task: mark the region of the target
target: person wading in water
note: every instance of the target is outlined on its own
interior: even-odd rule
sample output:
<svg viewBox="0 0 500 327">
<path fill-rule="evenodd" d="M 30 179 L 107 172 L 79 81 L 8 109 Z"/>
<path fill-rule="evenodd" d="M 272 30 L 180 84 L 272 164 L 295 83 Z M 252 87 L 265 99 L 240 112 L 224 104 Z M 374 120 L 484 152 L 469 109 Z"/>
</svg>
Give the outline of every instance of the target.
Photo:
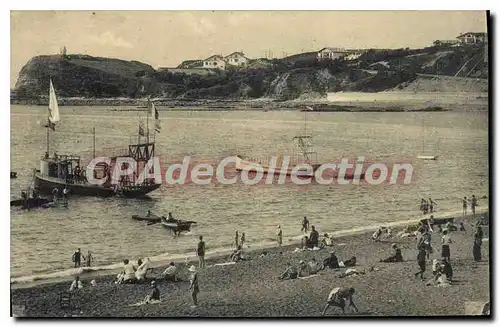
<svg viewBox="0 0 500 327">
<path fill-rule="evenodd" d="M 306 216 L 305 216 L 302 222 L 302 224 L 301 233 L 302 231 L 306 233 L 307 233 L 309 229 L 309 222 Z"/>
<path fill-rule="evenodd" d="M 74 267 L 81 267 L 81 259 L 85 260 L 85 258 L 81 252 L 80 248 L 79 247 L 75 253 L 74 253 L 72 257 L 72 261 L 74 262 Z"/>
</svg>

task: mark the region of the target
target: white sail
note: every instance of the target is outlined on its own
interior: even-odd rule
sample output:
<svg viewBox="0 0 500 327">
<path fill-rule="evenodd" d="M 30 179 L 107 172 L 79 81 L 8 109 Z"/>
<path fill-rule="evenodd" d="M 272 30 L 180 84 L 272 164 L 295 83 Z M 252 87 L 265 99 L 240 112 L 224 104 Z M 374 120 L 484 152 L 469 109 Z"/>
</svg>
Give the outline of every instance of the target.
<svg viewBox="0 0 500 327">
<path fill-rule="evenodd" d="M 51 79 L 50 81 L 49 102 L 49 119 L 50 123 L 54 124 L 60 120 L 59 110 L 57 100 L 56 94 Z"/>
</svg>

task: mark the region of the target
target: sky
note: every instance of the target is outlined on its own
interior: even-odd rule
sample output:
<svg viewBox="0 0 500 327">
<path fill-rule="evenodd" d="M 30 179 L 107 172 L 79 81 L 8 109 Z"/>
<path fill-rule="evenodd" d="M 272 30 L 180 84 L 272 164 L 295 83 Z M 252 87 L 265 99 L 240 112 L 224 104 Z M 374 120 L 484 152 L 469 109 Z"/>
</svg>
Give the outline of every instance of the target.
<svg viewBox="0 0 500 327">
<path fill-rule="evenodd" d="M 97 56 L 142 61 L 154 67 L 175 67 L 185 60 L 202 59 L 215 54 L 226 55 L 235 51 L 243 51 L 248 58 L 262 58 L 271 53 L 275 57 L 316 50 L 326 47 L 355 48 L 398 48 L 405 47 L 416 48 L 431 45 L 435 39 L 452 39 L 464 32 L 486 32 L 486 13 L 481 11 L 214 11 L 22 11 L 11 11 L 11 66 L 10 85 L 14 86 L 20 69 L 34 56 L 59 53 L 61 47 L 66 46 L 69 54 L 79 53 Z"/>
</svg>

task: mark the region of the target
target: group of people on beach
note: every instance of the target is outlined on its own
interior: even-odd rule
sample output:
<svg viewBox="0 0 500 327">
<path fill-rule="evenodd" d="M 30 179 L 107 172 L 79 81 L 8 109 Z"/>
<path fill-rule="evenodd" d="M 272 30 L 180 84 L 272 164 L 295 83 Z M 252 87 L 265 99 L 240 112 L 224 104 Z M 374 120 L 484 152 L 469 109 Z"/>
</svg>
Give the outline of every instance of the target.
<svg viewBox="0 0 500 327">
<path fill-rule="evenodd" d="M 467 214 L 467 210 L 469 202 L 470 204 L 473 217 L 474 215 L 475 217 L 476 208 L 478 205 L 477 199 L 474 194 L 470 199 L 467 199 L 466 195 L 462 200 L 462 204 L 463 216 L 466 216 Z"/>
<path fill-rule="evenodd" d="M 74 264 L 74 268 L 80 268 L 81 266 L 82 259 L 86 261 L 86 267 L 91 267 L 92 263 L 95 259 L 90 250 L 88 252 L 86 258 L 82 253 L 80 248 L 79 248 L 73 253 L 72 257 L 72 261 Z"/>
<path fill-rule="evenodd" d="M 426 201 L 423 197 L 421 200 L 420 206 L 420 210 L 424 215 L 430 213 L 431 215 L 434 211 L 434 206 L 436 206 L 438 204 L 435 202 L 430 198 L 427 200 Z"/>
</svg>

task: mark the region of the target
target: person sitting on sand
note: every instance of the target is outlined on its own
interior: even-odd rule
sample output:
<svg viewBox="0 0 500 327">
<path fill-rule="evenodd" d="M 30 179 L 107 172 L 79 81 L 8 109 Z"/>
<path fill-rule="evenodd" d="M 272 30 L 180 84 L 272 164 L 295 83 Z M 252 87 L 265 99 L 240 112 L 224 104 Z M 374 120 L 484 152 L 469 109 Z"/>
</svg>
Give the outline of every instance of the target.
<svg viewBox="0 0 500 327">
<path fill-rule="evenodd" d="M 359 273 L 356 269 L 352 268 L 348 268 L 344 273 L 343 271 L 340 275 L 336 276 L 339 278 L 343 278 L 349 276 L 358 275 L 362 275 L 366 274 L 365 270 L 359 271 Z"/>
<path fill-rule="evenodd" d="M 154 301 L 158 302 L 159 300 L 160 302 L 160 292 L 157 286 L 155 281 L 153 281 L 151 283 L 152 292 L 146 296 L 143 302 L 143 303 L 148 304 Z"/>
<path fill-rule="evenodd" d="M 463 222 L 460 222 L 459 225 L 459 231 L 462 231 L 460 232 L 465 231 L 466 231 L 465 227 Z"/>
<path fill-rule="evenodd" d="M 161 275 L 165 280 L 170 281 L 174 281 L 174 282 L 178 281 L 177 272 L 177 267 L 174 262 L 171 262 L 167 268 L 163 271 Z"/>
<path fill-rule="evenodd" d="M 356 290 L 352 287 L 346 288 L 348 287 L 344 287 L 340 288 L 338 287 L 333 289 L 329 294 L 327 301 L 322 313 L 322 316 L 324 316 L 329 306 L 333 306 L 340 307 L 345 314 L 345 308 L 346 300 L 349 301 L 348 307 L 353 307 L 358 313 L 358 309 L 354 303 L 352 297 Z"/>
<path fill-rule="evenodd" d="M 379 227 L 374 233 L 372 236 L 372 239 L 375 241 L 379 241 L 380 237 L 382 234 L 382 227 Z"/>
<path fill-rule="evenodd" d="M 313 247 L 310 241 L 308 236 L 304 236 L 301 240 L 301 249 L 305 250 L 308 249 L 312 249 Z"/>
<path fill-rule="evenodd" d="M 135 282 L 135 278 L 136 278 L 135 274 L 136 270 L 135 266 L 131 263 L 130 263 L 128 259 L 125 259 L 124 262 L 124 267 L 123 274 L 122 283 L 131 283 Z"/>
<path fill-rule="evenodd" d="M 241 245 L 238 245 L 238 248 L 232 253 L 230 257 L 230 261 L 234 262 L 245 261 L 246 261 L 246 259 L 243 252 Z"/>
<path fill-rule="evenodd" d="M 397 262 L 403 262 L 403 258 L 402 255 L 401 250 L 394 242 L 392 245 L 393 254 L 387 258 L 385 259 L 381 259 L 380 262 L 392 263 Z"/>
<path fill-rule="evenodd" d="M 322 249 L 326 247 L 330 247 L 333 246 L 333 240 L 326 232 L 323 236 L 323 239 L 322 239 L 319 247 Z"/>
<path fill-rule="evenodd" d="M 137 281 L 141 281 L 145 279 L 148 271 L 150 269 L 151 263 L 149 258 L 145 258 L 144 263 L 143 261 L 141 265 L 139 265 L 135 273 L 135 278 L 136 276 Z"/>
<path fill-rule="evenodd" d="M 296 269 L 289 263 L 287 263 L 285 271 L 283 272 L 279 278 L 280 280 L 289 279 L 295 279 L 298 277 L 298 273 Z"/>
<path fill-rule="evenodd" d="M 309 274 L 312 275 L 317 274 L 320 269 L 320 266 L 314 257 L 308 263 Z"/>
<path fill-rule="evenodd" d="M 323 268 L 325 268 L 327 267 L 331 269 L 335 269 L 339 268 L 339 262 L 337 256 L 336 257 L 335 252 L 332 251 L 331 253 L 330 251 L 330 256 L 327 258 L 323 260 Z"/>
<path fill-rule="evenodd" d="M 319 234 L 316 230 L 314 225 L 312 225 L 311 228 L 311 230 L 309 238 L 310 243 L 312 246 L 313 247 L 319 247 Z"/>
<path fill-rule="evenodd" d="M 345 268 L 346 267 L 354 267 L 356 264 L 356 258 L 357 257 L 353 256 L 351 258 L 346 261 L 343 262 Z"/>
<path fill-rule="evenodd" d="M 305 273 L 308 269 L 308 267 L 306 263 L 302 260 L 300 260 L 297 269 L 298 277 L 305 277 L 306 275 Z"/>
<path fill-rule="evenodd" d="M 434 258 L 436 259 L 433 259 L 432 269 L 434 278 L 436 281 L 439 276 L 438 276 L 441 272 L 441 266 L 438 259 Z"/>
<path fill-rule="evenodd" d="M 388 238 L 392 238 L 392 229 L 391 231 L 390 227 L 386 227 L 386 237 Z"/>
<path fill-rule="evenodd" d="M 75 290 L 82 289 L 83 287 L 81 280 L 80 282 L 79 276 L 76 276 L 69 289 L 69 292 L 73 292 Z"/>
</svg>

